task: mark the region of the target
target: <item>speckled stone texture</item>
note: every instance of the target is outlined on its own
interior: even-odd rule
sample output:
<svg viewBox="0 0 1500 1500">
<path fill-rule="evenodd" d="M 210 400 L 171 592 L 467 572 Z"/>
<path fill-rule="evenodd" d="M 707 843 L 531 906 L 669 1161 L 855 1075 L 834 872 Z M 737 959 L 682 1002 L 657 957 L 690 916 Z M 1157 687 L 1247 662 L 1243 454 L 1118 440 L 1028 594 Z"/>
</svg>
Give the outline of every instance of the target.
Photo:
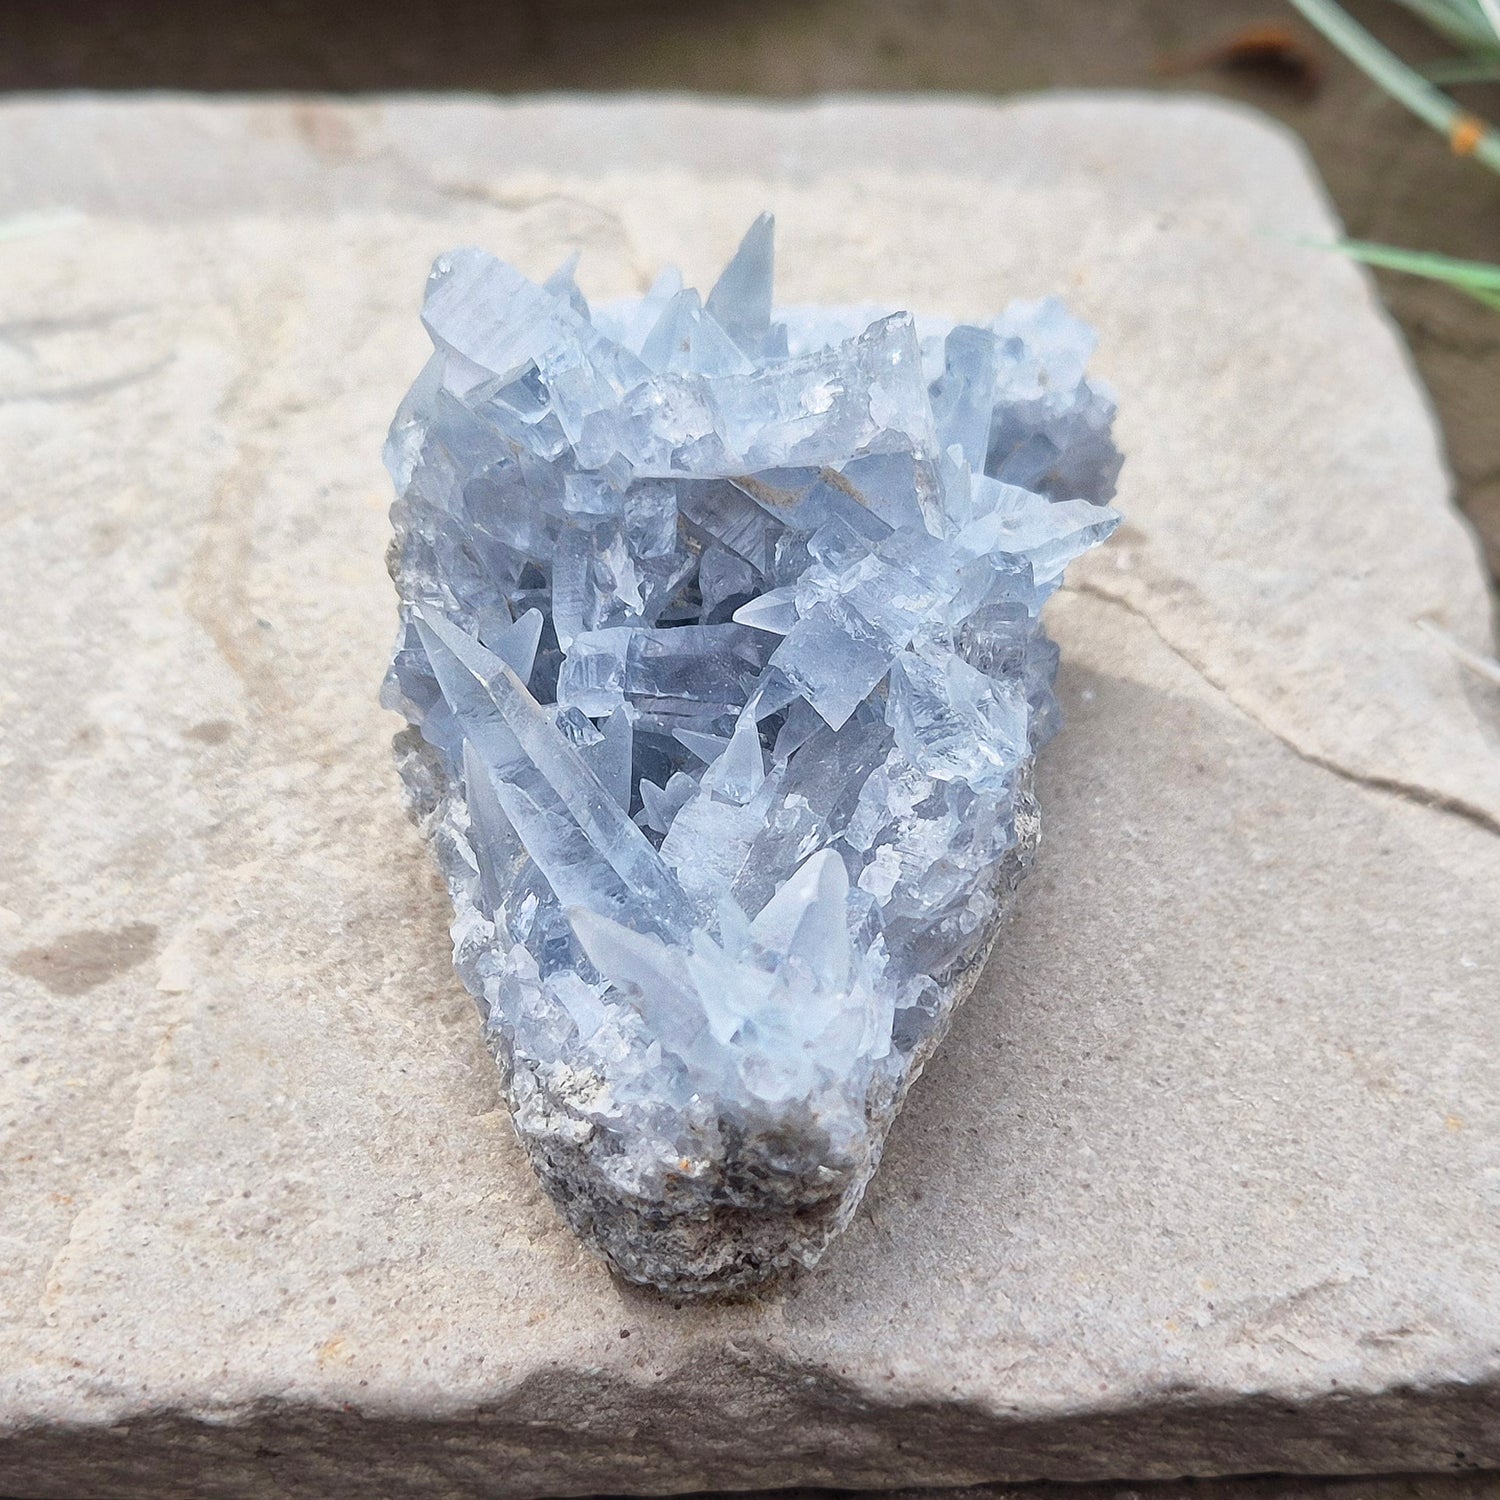
<svg viewBox="0 0 1500 1500">
<path fill-rule="evenodd" d="M 1444 643 L 1490 649 L 1490 611 L 1474 542 L 1452 510 L 1428 411 L 1361 272 L 1295 243 L 1334 232 L 1319 192 L 1284 134 L 1224 107 L 1101 97 L 1008 105 L 848 103 L 795 111 L 653 102 L 242 104 L 12 101 L 0 109 L 0 199 L 15 213 L 79 206 L 87 217 L 0 240 L 3 662 L 0 1073 L 6 1213 L 0 1227 L 0 1493 L 57 1496 L 526 1496 L 747 1486 L 887 1486 L 1275 1471 L 1345 1474 L 1500 1465 L 1500 1080 L 1496 1080 L 1500 786 L 1496 695 Z M 375 684 L 390 632 L 379 433 L 421 351 L 412 287 L 439 248 L 477 241 L 540 273 L 581 242 L 589 292 L 625 296 L 664 258 L 705 276 L 760 207 L 776 209 L 789 298 L 892 300 L 956 316 L 1056 289 L 1101 332 L 1099 371 L 1122 392 L 1123 529 L 1052 605 L 1068 731 L 1041 759 L 1047 838 L 1004 943 L 897 1127 L 874 1191 L 820 1270 L 758 1303 L 681 1307 L 622 1288 L 576 1246 L 528 1173 L 447 951 L 445 901 L 393 788 Z"/>
</svg>

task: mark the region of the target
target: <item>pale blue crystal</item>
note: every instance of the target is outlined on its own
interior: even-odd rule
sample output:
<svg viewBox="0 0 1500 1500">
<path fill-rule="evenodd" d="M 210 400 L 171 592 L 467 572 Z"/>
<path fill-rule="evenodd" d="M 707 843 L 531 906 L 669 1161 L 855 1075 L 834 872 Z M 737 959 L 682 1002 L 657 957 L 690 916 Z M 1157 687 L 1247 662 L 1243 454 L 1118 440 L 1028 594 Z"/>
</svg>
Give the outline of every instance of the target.
<svg viewBox="0 0 1500 1500">
<path fill-rule="evenodd" d="M 638 784 L 643 812 L 638 816 L 644 824 L 657 834 L 664 835 L 669 831 L 672 821 L 685 803 L 696 794 L 698 783 L 693 777 L 682 772 L 674 772 L 662 788 L 653 782 L 644 779 Z"/>
<path fill-rule="evenodd" d="M 788 1264 L 811 1264 L 855 1209 L 901 1099 L 974 979 L 1038 836 L 1031 761 L 1059 724 L 1052 684 L 1058 658 L 1039 618 L 1066 565 L 1114 529 L 1113 399 L 1084 372 L 1094 337 L 1056 302 L 1016 303 L 986 325 L 948 325 L 880 307 L 775 309 L 773 224 L 760 218 L 705 300 L 668 269 L 639 301 L 592 307 L 577 284 L 575 256 L 540 285 L 480 250 L 455 250 L 433 267 L 423 314 L 435 350 L 397 414 L 385 452 L 398 491 L 394 564 L 403 617 L 384 697 L 410 721 L 398 741 L 401 769 L 455 900 L 455 958 L 503 1066 L 517 1132 L 565 1214 L 627 1277 L 682 1293 L 742 1287 Z"/>
<path fill-rule="evenodd" d="M 895 660 L 887 700 L 887 716 L 898 747 L 911 763 L 921 765 L 931 777 L 944 781 L 962 780 L 975 791 L 1002 798 L 1008 794 L 1012 777 L 1030 750 L 1028 731 L 1029 707 L 1020 681 L 997 682 L 953 653 L 902 652 Z"/>
<path fill-rule="evenodd" d="M 741 713 L 731 737 L 711 761 L 701 780 L 701 786 L 729 801 L 743 805 L 750 802 L 765 782 L 765 763 L 758 723 L 750 712 Z"/>
<path fill-rule="evenodd" d="M 774 263 L 774 224 L 771 215 L 762 213 L 752 225 L 708 297 L 705 307 L 745 354 L 756 360 L 766 357 L 771 336 L 772 295 Z M 783 335 L 781 354 L 785 354 Z"/>
</svg>

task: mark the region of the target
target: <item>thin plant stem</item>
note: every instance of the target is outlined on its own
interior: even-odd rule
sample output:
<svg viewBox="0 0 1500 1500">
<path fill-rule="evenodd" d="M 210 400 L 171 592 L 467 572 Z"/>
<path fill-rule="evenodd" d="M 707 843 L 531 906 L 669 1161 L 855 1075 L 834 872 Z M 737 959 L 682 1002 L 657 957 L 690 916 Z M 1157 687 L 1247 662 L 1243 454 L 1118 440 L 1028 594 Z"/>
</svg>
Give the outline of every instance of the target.
<svg viewBox="0 0 1500 1500">
<path fill-rule="evenodd" d="M 1389 51 L 1332 0 L 1290 0 L 1300 13 L 1365 73 L 1421 119 L 1445 135 L 1458 153 L 1471 156 L 1493 170 L 1500 173 L 1500 138 L 1491 126 L 1459 107 L 1451 98 Z"/>
<path fill-rule="evenodd" d="M 1445 283 L 1491 309 L 1500 311 L 1500 266 L 1366 242 L 1347 240 L 1323 248 L 1333 249 L 1368 264 Z"/>
<path fill-rule="evenodd" d="M 1495 45 L 1495 29 L 1481 7 L 1481 0 L 1396 0 L 1406 9 L 1419 16 L 1429 25 L 1466 49 L 1483 51 Z"/>
</svg>

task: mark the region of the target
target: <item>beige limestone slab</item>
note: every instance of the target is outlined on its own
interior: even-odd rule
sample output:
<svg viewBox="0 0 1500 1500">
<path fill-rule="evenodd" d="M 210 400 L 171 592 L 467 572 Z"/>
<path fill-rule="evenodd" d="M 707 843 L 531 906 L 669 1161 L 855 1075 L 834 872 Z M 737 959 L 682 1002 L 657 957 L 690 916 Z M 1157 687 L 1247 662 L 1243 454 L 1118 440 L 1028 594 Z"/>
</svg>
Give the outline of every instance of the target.
<svg viewBox="0 0 1500 1500">
<path fill-rule="evenodd" d="M 261 103 L 30 101 L 0 105 L 0 194 L 23 223 L 0 246 L 0 757 L 0 1202 L 0 1494 L 507 1496 L 789 1485 L 882 1486 L 1280 1471 L 1337 1474 L 1500 1465 L 1500 937 L 1500 699 L 1423 621 L 1476 652 L 1490 643 L 1489 599 L 1407 359 L 1356 268 L 1295 243 L 1335 229 L 1300 156 L 1281 131 L 1224 106 L 1101 97 L 1002 105 L 855 103 L 787 110 L 656 101 Z M 430 256 L 456 242 L 484 243 L 538 273 L 582 243 L 587 291 L 627 293 L 666 257 L 705 278 L 762 206 L 778 211 L 783 292 L 790 298 L 873 298 L 958 314 L 1057 289 L 1101 328 L 1100 365 L 1120 390 L 1127 529 L 1055 604 L 1069 726 L 1043 765 L 1044 853 L 991 967 L 906 1112 L 864 1210 L 820 1270 L 751 1305 L 677 1308 L 617 1285 L 562 1229 L 512 1140 L 471 1006 L 448 967 L 445 900 L 401 809 L 375 689 L 394 623 L 379 437 L 423 350 L 415 307 Z"/>
</svg>

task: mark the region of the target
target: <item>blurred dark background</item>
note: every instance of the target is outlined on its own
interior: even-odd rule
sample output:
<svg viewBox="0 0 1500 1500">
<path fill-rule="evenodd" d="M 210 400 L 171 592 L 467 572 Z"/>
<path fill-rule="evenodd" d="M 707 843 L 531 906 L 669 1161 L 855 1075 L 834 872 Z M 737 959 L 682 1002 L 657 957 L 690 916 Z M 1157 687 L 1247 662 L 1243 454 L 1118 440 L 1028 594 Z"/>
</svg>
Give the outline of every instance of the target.
<svg viewBox="0 0 1500 1500">
<path fill-rule="evenodd" d="M 0 91 L 60 89 L 365 92 L 392 90 L 524 91 L 665 89 L 790 98 L 831 91 L 948 91 L 992 95 L 1059 87 L 1119 87 L 1206 91 L 1246 101 L 1284 120 L 1308 142 L 1351 235 L 1472 258 L 1500 259 L 1500 178 L 1452 154 L 1445 142 L 1388 99 L 1277 0 L 745 0 L 428 0 L 424 4 L 313 0 L 0 0 Z M 1385 275 L 1381 286 L 1404 327 L 1442 417 L 1463 503 L 1487 539 L 1492 565 L 1500 572 L 1500 318 L 1441 286 Z M 1350 0 L 1349 10 L 1410 61 L 1435 60 L 1451 50 L 1392 0 Z M 1461 103 L 1493 119 L 1500 115 L 1500 85 L 1456 88 Z"/>
</svg>

